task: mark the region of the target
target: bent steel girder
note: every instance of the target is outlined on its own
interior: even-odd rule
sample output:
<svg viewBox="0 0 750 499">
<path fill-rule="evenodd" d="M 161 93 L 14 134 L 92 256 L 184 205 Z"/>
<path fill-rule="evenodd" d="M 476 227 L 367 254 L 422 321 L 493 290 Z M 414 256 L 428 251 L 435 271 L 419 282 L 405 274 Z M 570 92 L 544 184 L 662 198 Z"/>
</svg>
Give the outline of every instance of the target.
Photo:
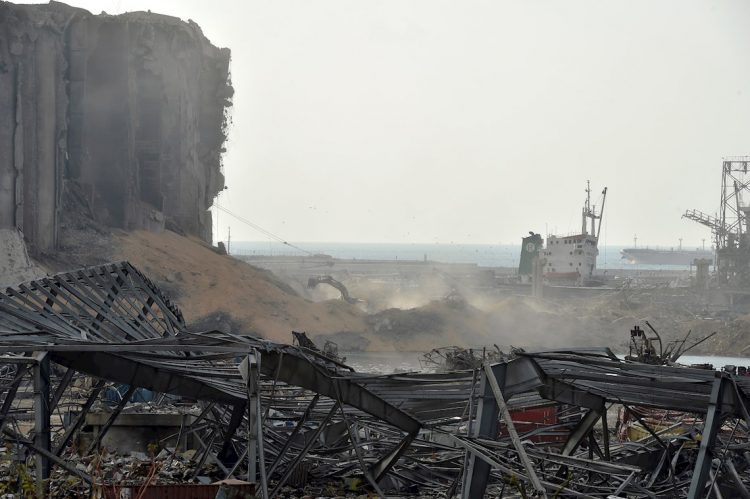
<svg viewBox="0 0 750 499">
<path fill-rule="evenodd" d="M 356 408 L 370 415 L 387 422 L 400 429 L 410 433 L 418 431 L 422 427 L 421 422 L 397 408 L 350 379 L 344 378 L 337 378 L 335 373 L 299 354 L 290 348 L 283 348 L 283 356 L 281 350 L 269 350 L 262 353 L 263 362 L 261 366 L 261 373 L 271 376 L 278 374 L 278 379 L 288 384 L 302 387 L 333 399 L 340 398 L 342 403 Z"/>
<path fill-rule="evenodd" d="M 88 352 L 84 355 L 68 351 L 51 352 L 51 358 L 56 362 L 84 373 L 118 382 L 142 387 L 158 392 L 235 404 L 244 400 L 241 384 L 227 388 L 217 386 L 209 380 L 200 379 L 190 374 L 189 368 L 184 372 L 177 372 L 156 362 L 139 358 L 139 354 L 123 355 L 107 352 Z M 337 398 L 336 383 L 342 403 L 358 409 L 409 433 L 417 432 L 422 427 L 420 422 L 350 379 L 336 378 L 336 373 L 302 356 L 298 356 L 291 348 L 283 354 L 279 349 L 260 348 L 262 359 L 261 372 L 269 376 L 276 376 L 279 381 L 304 388 L 331 398 Z M 237 353 L 247 350 L 238 344 Z"/>
<path fill-rule="evenodd" d="M 480 455 L 482 444 L 497 439 L 497 402 L 485 378 L 475 393 L 472 373 L 374 375 L 354 372 L 340 364 L 299 349 L 253 337 L 215 331 L 196 333 L 186 330 L 180 311 L 131 265 L 123 263 L 72 272 L 24 285 L 0 295 L 0 350 L 20 354 L 45 351 L 53 362 L 97 378 L 228 406 L 247 403 L 248 394 L 235 360 L 255 350 L 262 359 L 260 370 L 265 379 L 274 381 L 274 391 L 288 390 L 282 409 L 303 415 L 306 404 L 296 409 L 300 388 L 314 392 L 326 404 L 337 403 L 357 410 L 347 411 L 353 421 L 364 421 L 378 436 L 368 444 L 365 459 L 358 455 L 359 465 L 347 462 L 348 470 L 367 462 L 370 470 L 361 470 L 376 480 L 389 473 L 395 478 L 408 476 L 413 454 L 424 450 L 427 444 L 414 436 L 424 427 L 453 432 L 467 419 L 472 433 L 462 445 L 472 447 L 464 493 L 477 498 L 500 468 Z M 568 443 L 572 449 L 583 439 L 606 401 L 638 405 L 714 413 L 717 421 L 731 413 L 750 419 L 747 410 L 750 380 L 735 378 L 712 398 L 713 373 L 687 368 L 651 366 L 620 361 L 604 350 L 568 350 L 556 352 L 524 353 L 510 362 L 493 365 L 491 370 L 510 409 L 538 403 L 541 399 L 594 410 Z M 234 447 L 248 426 L 238 411 L 234 419 L 223 413 L 207 427 L 225 426 L 221 439 L 206 438 L 201 460 L 217 447 L 226 446 L 231 433 L 235 433 Z M 503 466 L 518 467 L 489 446 L 489 456 Z M 268 426 L 266 442 L 276 445 L 272 455 L 285 448 Z M 558 466 L 573 467 L 576 459 L 555 457 Z M 280 401 L 273 390 L 263 400 L 267 407 Z M 440 478 L 454 483 L 450 473 Z M 530 454 L 531 459 L 553 460 Z M 3 400 L 5 409 L 14 396 Z M 392 471 L 394 463 L 407 464 Z M 93 391 L 101 390 L 102 380 Z M 523 472 L 513 471 L 521 479 Z"/>
<path fill-rule="evenodd" d="M 498 427 L 499 409 L 495 400 L 491 385 L 486 374 L 482 372 L 480 377 L 479 388 L 479 399 L 477 409 L 477 420 L 474 426 L 472 437 L 495 440 L 498 433 Z M 473 451 L 469 457 L 465 470 L 461 498 L 466 499 L 484 496 L 491 470 L 491 463 Z M 492 371 L 501 389 L 505 387 L 506 374 L 510 362 L 491 365 Z"/>
<path fill-rule="evenodd" d="M 585 437 L 590 434 L 596 423 L 602 415 L 602 411 L 604 410 L 604 405 L 599 409 L 590 409 L 573 430 L 560 453 L 564 456 L 568 456 L 572 455 L 582 442 Z"/>
<path fill-rule="evenodd" d="M 723 373 L 715 378 L 712 389 L 710 404 L 704 426 L 703 435 L 701 440 L 699 452 L 692 477 L 689 491 L 687 497 L 690 499 L 697 499 L 703 496 L 705 484 L 709 474 L 712 463 L 714 457 L 718 457 L 713 451 L 717 436 L 722 420 L 722 407 L 724 394 L 731 391 L 728 386 L 729 382 L 728 376 Z"/>
<path fill-rule="evenodd" d="M 395 427 L 411 436 L 379 460 L 374 469 L 378 478 L 383 477 L 398 460 L 423 425 L 418 419 L 385 400 L 351 377 L 351 369 L 319 356 L 312 356 L 294 347 L 281 345 L 257 338 L 216 331 L 193 333 L 186 330 L 180 311 L 146 278 L 128 262 L 75 271 L 21 285 L 0 295 L 0 349 L 19 353 L 46 352 L 51 360 L 74 371 L 110 381 L 157 392 L 241 407 L 247 403 L 247 390 L 236 367 L 236 358 L 255 350 L 263 359 L 261 373 L 281 383 L 306 389 L 344 404 Z M 224 448 L 240 423 L 239 415 L 228 428 Z"/>
<path fill-rule="evenodd" d="M 162 366 L 141 362 L 137 357 L 104 352 L 88 352 L 84 355 L 73 352 L 55 352 L 50 355 L 52 360 L 61 365 L 72 368 L 79 372 L 110 381 L 148 389 L 157 392 L 203 400 L 234 404 L 240 403 L 243 399 L 241 390 L 233 391 L 223 390 L 204 381 L 192 376 L 188 373 L 175 373 Z"/>
<path fill-rule="evenodd" d="M 418 434 L 418 430 L 406 435 L 399 443 L 379 460 L 370 467 L 370 472 L 375 481 L 380 481 L 400 458 L 409 447 Z"/>
<path fill-rule="evenodd" d="M 23 284 L 0 295 L 0 330 L 39 336 L 40 350 L 49 349 L 44 343 L 74 343 L 67 349 L 51 352 L 51 357 L 55 362 L 87 374 L 160 392 L 235 404 L 245 399 L 244 388 L 239 380 L 228 387 L 225 379 L 220 383 L 193 374 L 190 368 L 180 369 L 169 364 L 175 361 L 194 358 L 195 354 L 181 350 L 182 339 L 194 340 L 196 335 L 187 333 L 181 312 L 159 290 L 156 286 L 127 261 L 79 270 Z M 255 338 L 211 332 L 206 332 L 212 343 L 232 347 L 239 356 L 256 347 L 263 357 L 262 372 L 288 384 L 302 387 L 332 398 L 337 394 L 333 381 L 339 374 L 337 366 L 317 357 L 309 357 L 293 347 L 286 347 Z M 410 433 L 421 429 L 420 422 L 350 379 L 340 379 L 338 392 L 342 402 Z M 111 343 L 144 343 L 145 352 L 130 352 L 108 348 Z M 149 356 L 148 347 L 160 352 L 159 339 L 173 346 L 172 355 Z M 16 350 L 23 348 L 16 336 L 11 343 Z M 93 349 L 85 355 L 79 354 L 82 349 Z M 29 345 L 29 351 L 34 351 L 34 345 Z"/>
<path fill-rule="evenodd" d="M 508 399 L 515 395 L 535 390 L 543 398 L 561 403 L 578 405 L 591 408 L 592 412 L 601 411 L 604 406 L 604 399 L 572 384 L 557 380 L 548 376 L 533 357 L 523 356 L 504 363 L 492 365 L 491 370 L 503 395 Z M 478 438 L 495 439 L 498 429 L 498 420 L 500 412 L 494 398 L 491 385 L 486 374 L 482 373 L 480 381 L 480 398 L 478 410 L 478 419 L 474 436 Z M 491 468 L 490 462 L 472 453 L 469 459 L 462 495 L 465 498 L 481 497 L 485 494 Z M 568 446 L 576 446 L 582 435 L 569 441 Z"/>
<path fill-rule="evenodd" d="M 700 487 L 696 484 L 705 482 L 711 444 L 707 441 L 716 434 L 715 427 L 722 418 L 731 415 L 741 418 L 747 417 L 748 384 L 743 378 L 732 378 L 733 390 L 729 389 L 729 380 L 721 378 L 722 390 L 717 389 L 720 384 L 713 372 L 687 368 L 654 366 L 624 362 L 601 355 L 590 358 L 585 352 L 580 354 L 573 351 L 554 352 L 530 353 L 506 363 L 493 365 L 491 369 L 506 397 L 534 390 L 543 398 L 556 402 L 591 409 L 571 434 L 563 450 L 564 455 L 571 454 L 586 436 L 605 410 L 605 402 L 626 403 L 700 413 L 708 413 L 706 441 L 701 446 L 701 455 L 694 476 L 692 494 Z M 495 439 L 498 414 L 488 399 L 488 384 L 484 375 L 480 381 L 480 396 L 475 437 Z M 482 497 L 488 482 L 490 464 L 472 454 L 467 468 L 463 497 Z"/>
</svg>

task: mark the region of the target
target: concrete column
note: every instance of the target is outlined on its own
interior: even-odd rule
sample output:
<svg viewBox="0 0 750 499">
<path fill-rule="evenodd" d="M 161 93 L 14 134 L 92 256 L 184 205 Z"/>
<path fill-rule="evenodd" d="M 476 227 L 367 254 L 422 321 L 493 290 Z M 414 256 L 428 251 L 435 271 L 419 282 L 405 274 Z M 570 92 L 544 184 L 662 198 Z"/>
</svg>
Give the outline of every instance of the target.
<svg viewBox="0 0 750 499">
<path fill-rule="evenodd" d="M 37 162 L 29 167 L 36 169 L 36 221 L 34 246 L 36 250 L 49 251 L 55 247 L 57 186 L 57 146 L 58 138 L 56 89 L 60 70 L 57 63 L 58 45 L 50 35 L 43 35 L 38 38 L 35 52 L 36 66 L 36 90 Z"/>
<path fill-rule="evenodd" d="M 14 136 L 16 112 L 15 108 L 16 94 L 15 86 L 16 75 L 15 66 L 11 60 L 10 51 L 6 44 L 0 44 L 0 64 L 5 64 L 5 71 L 0 71 L 0 228 L 15 228 L 15 185 Z"/>
</svg>

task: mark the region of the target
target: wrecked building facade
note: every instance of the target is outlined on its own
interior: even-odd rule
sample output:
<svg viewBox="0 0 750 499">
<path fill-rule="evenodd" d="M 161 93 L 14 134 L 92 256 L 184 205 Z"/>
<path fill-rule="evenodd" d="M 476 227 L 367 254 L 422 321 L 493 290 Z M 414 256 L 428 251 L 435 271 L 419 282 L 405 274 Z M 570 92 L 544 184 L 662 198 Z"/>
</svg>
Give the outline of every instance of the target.
<svg viewBox="0 0 750 499">
<path fill-rule="evenodd" d="M 18 228 L 23 232 L 30 252 L 39 254 L 54 250 L 58 245 L 63 207 L 79 206 L 97 222 L 108 227 L 159 230 L 167 227 L 211 241 L 210 207 L 216 194 L 224 188 L 221 162 L 232 89 L 229 79 L 230 50 L 213 47 L 195 23 L 152 13 L 135 12 L 115 16 L 93 14 L 55 2 L 45 5 L 15 5 L 0 1 L 0 229 Z"/>
</svg>

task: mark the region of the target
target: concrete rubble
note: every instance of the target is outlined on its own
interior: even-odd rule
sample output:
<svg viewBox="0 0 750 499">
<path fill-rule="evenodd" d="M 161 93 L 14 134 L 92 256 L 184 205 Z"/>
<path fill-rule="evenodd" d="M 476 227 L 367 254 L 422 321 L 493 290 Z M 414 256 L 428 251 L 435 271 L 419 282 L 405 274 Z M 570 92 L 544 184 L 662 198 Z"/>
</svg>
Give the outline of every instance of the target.
<svg viewBox="0 0 750 499">
<path fill-rule="evenodd" d="M 3 287 L 30 280 L 40 276 L 41 272 L 30 259 L 24 242 L 22 233 L 16 229 L 0 229 L 0 287 Z"/>
</svg>

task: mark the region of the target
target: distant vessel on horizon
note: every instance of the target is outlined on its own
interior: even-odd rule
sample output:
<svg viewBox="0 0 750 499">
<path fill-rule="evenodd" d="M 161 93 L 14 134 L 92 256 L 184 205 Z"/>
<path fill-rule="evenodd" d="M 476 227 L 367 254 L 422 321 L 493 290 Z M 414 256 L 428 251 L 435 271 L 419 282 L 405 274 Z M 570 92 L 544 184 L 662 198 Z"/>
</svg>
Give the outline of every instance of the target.
<svg viewBox="0 0 750 499">
<path fill-rule="evenodd" d="M 632 247 L 621 250 L 621 258 L 628 261 L 628 263 L 633 264 L 666 265 L 692 265 L 696 259 L 701 259 L 714 260 L 714 249 L 697 248 L 693 250 L 682 248 L 682 241 L 680 238 L 680 243 L 677 249 L 673 248 L 667 249 L 656 249 Z"/>
</svg>

